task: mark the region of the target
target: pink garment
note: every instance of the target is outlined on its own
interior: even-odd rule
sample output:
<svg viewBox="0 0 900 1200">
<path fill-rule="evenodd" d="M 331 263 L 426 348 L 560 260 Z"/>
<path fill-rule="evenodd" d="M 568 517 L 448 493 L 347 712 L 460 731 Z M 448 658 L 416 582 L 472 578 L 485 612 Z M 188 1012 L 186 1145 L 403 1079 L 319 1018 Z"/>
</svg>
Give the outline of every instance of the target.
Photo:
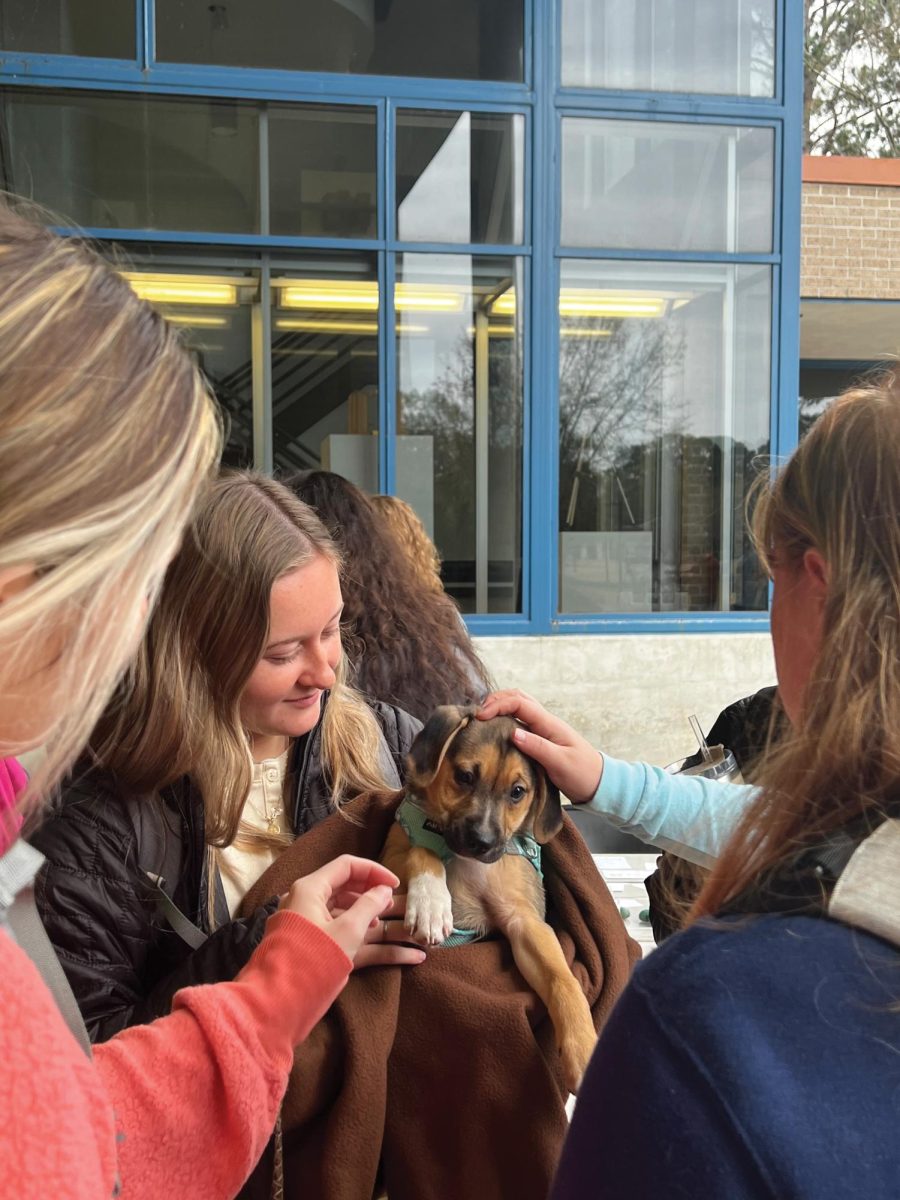
<svg viewBox="0 0 900 1200">
<path fill-rule="evenodd" d="M 73 1039 L 34 965 L 6 934 L 0 931 L 0 1151 L 4 1196 L 104 1200 L 113 1197 L 117 1173 L 121 1180 L 121 1200 L 224 1200 L 235 1195 L 258 1159 L 271 1132 L 293 1060 L 293 1046 L 304 1039 L 344 986 L 352 964 L 329 936 L 295 913 L 279 912 L 270 918 L 263 941 L 234 981 L 184 989 L 175 996 L 172 1014 L 148 1025 L 129 1028 L 96 1048 L 91 1062 Z"/>
<path fill-rule="evenodd" d="M 0 758 L 0 856 L 10 847 L 17 836 L 22 823 L 22 818 L 15 808 L 16 799 L 26 786 L 27 780 L 26 773 L 15 758 Z"/>
</svg>

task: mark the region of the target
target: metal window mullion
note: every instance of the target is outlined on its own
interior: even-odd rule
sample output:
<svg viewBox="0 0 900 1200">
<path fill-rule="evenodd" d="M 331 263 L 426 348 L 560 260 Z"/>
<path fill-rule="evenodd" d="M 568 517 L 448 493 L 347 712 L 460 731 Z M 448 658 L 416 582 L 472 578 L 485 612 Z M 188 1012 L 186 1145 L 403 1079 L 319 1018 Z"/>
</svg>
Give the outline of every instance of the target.
<svg viewBox="0 0 900 1200">
<path fill-rule="evenodd" d="M 531 131 L 531 239 L 530 288 L 524 328 L 529 341 L 529 379 L 525 394 L 528 403 L 527 422 L 528 489 L 522 500 L 528 507 L 528 519 L 522 522 L 530 540 L 527 549 L 528 574 L 523 586 L 524 608 L 530 619 L 530 632 L 544 634 L 552 631 L 558 584 L 558 531 L 554 517 L 557 509 L 559 428 L 559 382 L 556 368 L 557 326 L 557 271 L 552 251 L 558 240 L 558 218 L 559 162 L 556 150 L 556 123 L 554 100 L 557 60 L 559 6 L 535 1 L 534 64 L 535 101 Z"/>
<path fill-rule="evenodd" d="M 257 117 L 258 127 L 258 183 L 259 229 L 260 236 L 270 235 L 270 187 L 268 102 L 262 101 L 259 106 Z"/>
<path fill-rule="evenodd" d="M 385 493 L 394 494 L 396 487 L 396 455 L 398 388 L 396 318 L 394 300 L 396 265 L 396 254 L 388 248 L 379 253 L 379 328 L 380 378 L 384 380 L 380 401 L 380 488 Z M 395 225 L 395 207 L 396 105 L 388 99 L 381 110 L 383 136 L 379 144 L 380 151 L 378 185 L 381 207 L 379 231 L 389 248 Z"/>
<path fill-rule="evenodd" d="M 259 470 L 271 473 L 274 466 L 274 445 L 271 360 L 272 354 L 271 295 L 271 271 L 268 259 L 264 258 L 260 271 L 260 293 L 251 315 L 251 345 L 254 466 Z"/>
<path fill-rule="evenodd" d="M 476 613 L 489 613 L 488 574 L 489 544 L 489 364 L 488 315 L 480 308 L 475 314 L 474 355 L 474 423 L 475 495 L 475 559 Z"/>
<path fill-rule="evenodd" d="M 147 71 L 152 64 L 155 57 L 155 25 L 154 0 L 135 0 L 136 20 L 136 59 L 139 70 L 143 72 Z"/>
<path fill-rule="evenodd" d="M 724 403 L 722 435 L 721 516 L 719 562 L 719 606 L 721 611 L 730 611 L 732 582 L 734 480 L 733 476 L 734 454 L 735 359 L 737 331 L 736 327 L 735 280 L 736 267 L 732 266 L 726 273 L 724 296 L 723 347 L 723 383 L 722 392 Z M 726 250 L 732 254 L 736 251 L 739 214 L 737 183 L 737 150 L 736 133 L 732 133 L 727 140 L 726 203 Z"/>
</svg>

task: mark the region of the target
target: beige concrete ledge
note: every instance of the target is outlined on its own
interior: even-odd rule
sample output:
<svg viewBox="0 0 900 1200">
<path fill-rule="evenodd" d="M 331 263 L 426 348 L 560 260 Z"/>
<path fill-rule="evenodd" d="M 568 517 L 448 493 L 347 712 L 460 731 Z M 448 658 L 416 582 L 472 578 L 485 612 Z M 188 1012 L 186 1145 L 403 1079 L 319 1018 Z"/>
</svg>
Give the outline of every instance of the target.
<svg viewBox="0 0 900 1200">
<path fill-rule="evenodd" d="M 479 637 L 474 642 L 500 687 L 517 687 L 529 692 L 584 734 L 594 745 L 618 757 L 645 760 L 662 766 L 696 749 L 687 719 L 694 712 L 706 729 L 726 704 L 776 681 L 769 634 L 742 634 L 694 634 L 557 636 L 553 637 Z"/>
</svg>

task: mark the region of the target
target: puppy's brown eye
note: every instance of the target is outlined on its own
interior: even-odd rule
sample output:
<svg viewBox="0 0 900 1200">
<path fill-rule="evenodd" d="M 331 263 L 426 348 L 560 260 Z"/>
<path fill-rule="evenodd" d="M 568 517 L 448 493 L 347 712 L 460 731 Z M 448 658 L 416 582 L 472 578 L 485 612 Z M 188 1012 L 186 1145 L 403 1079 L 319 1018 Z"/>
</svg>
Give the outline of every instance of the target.
<svg viewBox="0 0 900 1200">
<path fill-rule="evenodd" d="M 518 803 L 526 794 L 526 788 L 523 786 L 518 784 L 513 786 L 510 792 L 510 798 L 513 803 Z"/>
<path fill-rule="evenodd" d="M 454 774 L 457 784 L 463 787 L 469 787 L 473 785 L 475 780 L 473 772 L 462 768 L 456 768 Z"/>
</svg>

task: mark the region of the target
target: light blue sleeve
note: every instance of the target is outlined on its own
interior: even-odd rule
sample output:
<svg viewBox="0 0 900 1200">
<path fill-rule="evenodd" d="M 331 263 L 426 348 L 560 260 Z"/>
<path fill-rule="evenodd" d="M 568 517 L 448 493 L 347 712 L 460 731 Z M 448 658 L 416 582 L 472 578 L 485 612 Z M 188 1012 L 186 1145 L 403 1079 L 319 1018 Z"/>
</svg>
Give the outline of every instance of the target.
<svg viewBox="0 0 900 1200">
<path fill-rule="evenodd" d="M 709 866 L 720 853 L 738 824 L 760 792 L 754 786 L 723 783 L 697 776 L 671 775 L 662 769 L 641 763 L 627 763 L 605 755 L 601 782 L 587 807 L 603 815 L 619 829 L 664 850 L 670 850 L 681 857 L 703 866 Z"/>
</svg>

